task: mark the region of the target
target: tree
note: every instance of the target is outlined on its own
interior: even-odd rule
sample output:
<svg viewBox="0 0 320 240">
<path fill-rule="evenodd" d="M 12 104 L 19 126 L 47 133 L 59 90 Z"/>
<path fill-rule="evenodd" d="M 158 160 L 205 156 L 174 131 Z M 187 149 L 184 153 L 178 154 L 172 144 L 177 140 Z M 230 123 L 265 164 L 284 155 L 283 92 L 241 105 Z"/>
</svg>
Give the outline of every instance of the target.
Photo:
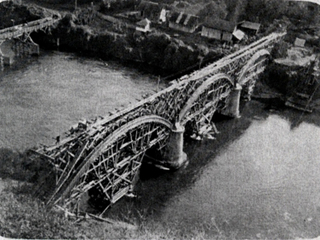
<svg viewBox="0 0 320 240">
<path fill-rule="evenodd" d="M 247 4 L 245 12 L 246 15 L 248 20 L 265 23 L 268 23 L 273 22 L 274 19 L 279 18 L 285 14 L 286 14 L 287 8 L 287 2 L 282 0 L 281 1 L 277 0 L 249 0 Z"/>
</svg>

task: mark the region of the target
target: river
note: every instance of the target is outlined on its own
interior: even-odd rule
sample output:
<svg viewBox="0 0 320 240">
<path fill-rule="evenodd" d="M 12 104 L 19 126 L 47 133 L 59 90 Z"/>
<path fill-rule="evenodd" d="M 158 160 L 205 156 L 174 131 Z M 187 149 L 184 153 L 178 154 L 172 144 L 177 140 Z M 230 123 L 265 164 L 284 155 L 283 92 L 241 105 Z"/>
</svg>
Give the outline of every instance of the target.
<svg viewBox="0 0 320 240">
<path fill-rule="evenodd" d="M 227 119 L 216 123 L 220 133 L 215 141 L 205 140 L 201 142 L 187 141 L 184 147 L 189 159 L 189 166 L 174 173 L 151 173 L 149 169 L 142 171 L 141 180 L 137 187 L 137 200 L 125 199 L 107 213 L 110 218 L 122 212 L 122 218 L 126 219 L 125 211 L 131 213 L 131 218 L 143 218 L 145 224 L 150 223 L 150 229 L 156 223 L 166 227 L 170 231 L 183 237 L 192 235 L 200 232 L 210 239 L 217 235 L 233 239 L 278 239 L 313 238 L 320 235 L 320 194 L 319 190 L 320 178 L 320 134 L 319 121 L 315 124 L 313 115 L 305 115 L 298 111 L 281 107 L 274 109 L 273 105 L 253 101 L 246 104 L 242 109 L 242 117 L 238 119 Z"/>
<path fill-rule="evenodd" d="M 21 151 L 41 143 L 47 144 L 54 142 L 53 138 L 67 130 L 73 125 L 83 118 L 89 119 L 98 116 L 103 116 L 116 108 L 120 109 L 140 99 L 143 94 L 153 93 L 157 86 L 158 78 L 144 74 L 134 69 L 121 66 L 114 62 L 105 63 L 101 61 L 79 57 L 73 54 L 57 52 L 42 52 L 40 58 L 31 58 L 21 59 L 11 67 L 6 67 L 0 74 L 0 147 L 12 148 Z"/>
<path fill-rule="evenodd" d="M 319 113 L 306 114 L 279 106 L 275 107 L 269 102 L 250 101 L 241 108 L 242 117 L 238 119 L 219 119 L 216 126 L 220 132 L 215 140 L 194 141 L 186 140 L 184 148 L 189 160 L 189 165 L 175 172 L 165 172 L 145 166 L 141 171 L 141 176 L 135 190 L 138 198 L 123 198 L 109 210 L 105 216 L 130 221 L 141 219 L 146 226 L 163 228 L 175 235 L 183 237 L 201 233 L 209 239 L 220 234 L 229 238 L 273 239 L 312 238 L 320 235 L 320 173 L 320 138 Z M 112 62 L 107 63 L 91 59 L 82 58 L 72 54 L 56 52 L 43 52 L 39 58 L 26 59 L 0 73 L 0 132 L 0 147 L 5 148 L 16 149 L 20 151 L 39 143 L 51 142 L 53 137 L 66 130 L 81 118 L 90 118 L 127 105 L 157 87 L 157 78 L 140 72 L 134 69 L 124 67 Z"/>
</svg>

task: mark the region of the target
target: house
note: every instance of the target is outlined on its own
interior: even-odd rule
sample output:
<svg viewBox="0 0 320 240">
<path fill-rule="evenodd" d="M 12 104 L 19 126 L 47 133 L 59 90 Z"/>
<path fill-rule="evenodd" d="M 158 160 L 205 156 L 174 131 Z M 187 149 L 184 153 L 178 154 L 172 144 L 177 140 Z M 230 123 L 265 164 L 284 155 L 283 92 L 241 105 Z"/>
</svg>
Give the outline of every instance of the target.
<svg viewBox="0 0 320 240">
<path fill-rule="evenodd" d="M 171 28 L 180 31 L 191 33 L 193 33 L 198 26 L 199 17 L 181 12 L 173 12 L 169 20 L 169 28 Z"/>
<path fill-rule="evenodd" d="M 150 27 L 151 21 L 148 19 L 146 18 L 136 23 L 137 27 L 136 25 L 136 31 L 137 31 L 141 32 L 146 33 L 150 31 Z"/>
<path fill-rule="evenodd" d="M 295 47 L 302 47 L 302 49 L 305 45 L 306 41 L 305 39 L 297 38 L 296 37 L 294 44 Z"/>
<path fill-rule="evenodd" d="M 253 22 L 245 21 L 242 22 L 238 24 L 238 28 L 244 32 L 250 35 L 254 35 L 258 33 L 260 28 L 261 24 Z"/>
<path fill-rule="evenodd" d="M 212 39 L 216 39 L 222 41 L 231 42 L 233 37 L 233 34 L 236 30 L 236 24 L 232 22 L 224 20 L 217 18 L 213 18 L 211 19 L 207 19 L 204 23 L 202 27 L 201 36 L 206 37 Z"/>
<path fill-rule="evenodd" d="M 238 41 L 240 41 L 246 37 L 244 36 L 246 36 L 244 32 L 238 29 L 237 30 L 233 32 L 233 37 Z"/>
<path fill-rule="evenodd" d="M 159 22 L 162 23 L 166 22 L 167 18 L 167 15 L 168 11 L 167 10 L 163 8 L 160 13 Z"/>
<path fill-rule="evenodd" d="M 140 11 L 140 17 L 143 18 L 147 18 L 151 21 L 154 22 L 158 22 L 160 18 L 161 10 L 162 12 L 162 7 L 157 3 L 146 1 L 143 0 L 139 5 L 138 4 L 137 10 Z"/>
</svg>

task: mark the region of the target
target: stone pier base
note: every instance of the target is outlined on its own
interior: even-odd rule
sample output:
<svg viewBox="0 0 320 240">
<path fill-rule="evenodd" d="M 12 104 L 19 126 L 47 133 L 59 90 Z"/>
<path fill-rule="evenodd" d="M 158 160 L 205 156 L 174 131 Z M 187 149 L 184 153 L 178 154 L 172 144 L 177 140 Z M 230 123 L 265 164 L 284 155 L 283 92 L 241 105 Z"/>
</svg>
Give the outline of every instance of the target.
<svg viewBox="0 0 320 240">
<path fill-rule="evenodd" d="M 6 56 L 1 57 L 3 58 L 3 64 L 8 66 L 12 65 L 14 61 L 14 57 Z"/>
<path fill-rule="evenodd" d="M 176 123 L 171 133 L 168 141 L 167 144 L 163 158 L 163 159 L 166 163 L 167 166 L 172 169 L 177 169 L 181 167 L 187 160 L 187 156 L 185 152 L 183 150 L 184 137 L 183 136 L 185 129 L 184 127 L 179 124 L 181 123 Z"/>
<path fill-rule="evenodd" d="M 242 88 L 241 85 L 237 84 L 236 84 L 235 88 L 232 90 L 230 94 L 228 99 L 226 109 L 220 113 L 223 115 L 237 118 L 241 117 L 240 116 L 240 112 L 239 110 L 240 104 L 240 97 Z"/>
<path fill-rule="evenodd" d="M 37 57 L 40 53 L 40 49 L 39 45 L 35 43 L 32 41 L 23 42 L 19 40 L 18 39 L 15 43 L 14 50 L 15 48 L 15 54 L 16 56 L 20 56 L 37 55 Z"/>
</svg>

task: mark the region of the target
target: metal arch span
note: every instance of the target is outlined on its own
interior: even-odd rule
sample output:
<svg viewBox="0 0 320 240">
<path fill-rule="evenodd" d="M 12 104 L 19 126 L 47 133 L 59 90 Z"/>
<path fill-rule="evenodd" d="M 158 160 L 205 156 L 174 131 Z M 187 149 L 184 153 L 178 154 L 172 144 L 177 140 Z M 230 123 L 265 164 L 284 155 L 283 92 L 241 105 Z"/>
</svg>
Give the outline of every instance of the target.
<svg viewBox="0 0 320 240">
<path fill-rule="evenodd" d="M 174 81 L 172 85 L 137 103 L 107 116 L 82 122 L 74 126 L 62 136 L 58 136 L 55 144 L 36 148 L 31 157 L 47 161 L 53 166 L 55 183 L 48 191 L 44 189 L 46 196 L 51 196 L 48 203 L 53 204 L 58 202 L 74 213 L 74 205 L 80 204 L 80 200 L 83 193 L 87 192 L 95 199 L 104 199 L 111 203 L 116 201 L 129 191 L 129 186 L 133 183 L 133 179 L 140 166 L 142 158 L 147 148 L 160 149 L 169 144 L 165 141 L 179 137 L 183 139 L 173 127 L 177 120 L 184 126 L 193 133 L 198 133 L 196 137 L 206 136 L 210 137 L 211 132 L 215 132 L 214 125 L 210 125 L 212 116 L 217 109 L 222 114 L 226 109 L 228 116 L 235 116 L 239 101 L 239 90 L 235 87 L 239 76 L 243 79 L 253 79 L 253 84 L 264 66 L 265 61 L 260 62 L 261 57 L 269 54 L 275 43 L 281 40 L 286 33 L 273 33 L 205 67 Z M 247 86 L 251 81 L 240 80 Z M 46 194 L 49 190 L 55 193 Z"/>
<path fill-rule="evenodd" d="M 213 98 L 209 99 L 207 99 L 209 102 L 202 101 L 204 105 L 215 106 L 215 104 L 217 104 L 219 100 L 224 97 L 223 92 L 225 86 L 228 86 L 226 85 L 227 83 L 230 87 L 234 85 L 233 81 L 229 75 L 223 73 L 219 73 L 211 77 L 204 82 L 200 85 L 188 100 L 187 102 L 180 112 L 178 117 L 178 121 L 183 123 L 181 124 L 184 125 L 185 123 L 185 119 L 188 112 L 190 112 L 195 105 L 199 100 L 199 99 L 205 92 L 207 98 L 214 97 L 214 100 Z M 215 93 L 217 94 L 213 95 L 211 95 Z M 228 95 L 228 93 L 225 94 Z"/>
<path fill-rule="evenodd" d="M 156 115 L 148 115 L 132 120 L 116 130 L 97 146 L 95 151 L 86 156 L 77 169 L 75 169 L 75 174 L 69 174 L 68 180 L 64 181 L 56 190 L 47 203 L 58 203 L 60 200 L 65 199 L 65 206 L 80 199 L 82 194 L 91 190 L 89 194 L 96 201 L 105 201 L 104 205 L 108 206 L 115 202 L 128 192 L 140 167 L 145 152 L 152 147 L 156 146 L 160 149 L 165 146 L 171 130 L 173 126 L 169 121 Z"/>
<path fill-rule="evenodd" d="M 254 71 L 256 71 L 259 66 L 259 65 L 264 63 L 266 59 L 265 56 L 268 56 L 269 59 L 270 53 L 266 49 L 262 49 L 254 54 L 247 63 L 242 69 L 239 75 L 238 80 L 237 82 L 242 86 L 248 81 L 251 79 L 248 77 L 248 73 L 251 74 L 249 73 L 255 72 L 255 76 L 256 75 L 260 73 L 259 72 L 257 73 Z M 255 62 L 260 59 L 262 56 L 263 58 L 261 61 Z M 263 71 L 263 69 L 258 70 L 261 71 Z"/>
</svg>

